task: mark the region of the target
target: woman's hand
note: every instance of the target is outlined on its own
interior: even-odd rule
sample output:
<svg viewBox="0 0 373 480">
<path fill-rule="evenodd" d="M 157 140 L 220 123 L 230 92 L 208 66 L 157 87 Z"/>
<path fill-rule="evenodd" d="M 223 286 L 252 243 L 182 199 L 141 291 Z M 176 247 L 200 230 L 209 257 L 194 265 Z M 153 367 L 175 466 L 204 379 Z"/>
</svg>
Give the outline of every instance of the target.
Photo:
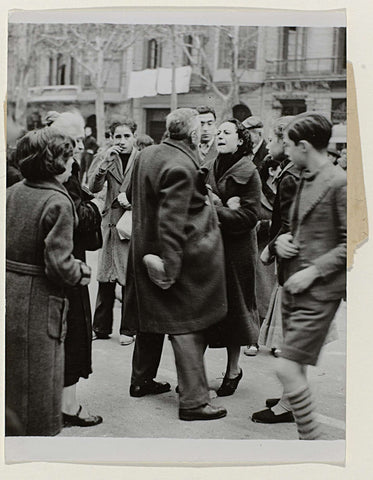
<svg viewBox="0 0 373 480">
<path fill-rule="evenodd" d="M 232 197 L 227 200 L 227 205 L 230 209 L 235 210 L 239 209 L 241 205 L 240 202 L 240 197 L 236 196 Z"/>
<path fill-rule="evenodd" d="M 261 262 L 265 265 L 268 265 L 272 263 L 274 259 L 274 256 L 271 254 L 267 245 L 263 250 L 260 256 L 260 258 Z"/>
<path fill-rule="evenodd" d="M 129 201 L 128 200 L 127 196 L 125 192 L 121 192 L 118 196 L 117 199 L 119 203 L 122 207 L 126 209 L 130 209 L 131 205 Z"/>
<path fill-rule="evenodd" d="M 219 196 L 217 195 L 213 192 L 211 192 L 212 199 L 215 206 L 223 206 L 223 204 Z"/>
<path fill-rule="evenodd" d="M 90 283 L 91 277 L 91 269 L 88 265 L 81 261 L 80 262 L 80 267 L 82 275 L 81 280 L 80 278 L 79 285 L 82 286 L 86 286 Z"/>
</svg>

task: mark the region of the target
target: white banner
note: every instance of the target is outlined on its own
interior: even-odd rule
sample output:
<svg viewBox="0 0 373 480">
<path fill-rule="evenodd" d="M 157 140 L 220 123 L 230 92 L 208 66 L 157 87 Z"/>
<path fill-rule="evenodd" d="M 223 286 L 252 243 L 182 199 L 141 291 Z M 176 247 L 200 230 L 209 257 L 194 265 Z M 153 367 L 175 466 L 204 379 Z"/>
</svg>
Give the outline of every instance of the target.
<svg viewBox="0 0 373 480">
<path fill-rule="evenodd" d="M 140 71 L 131 72 L 130 76 L 128 92 L 128 98 L 139 98 L 149 96 L 155 96 L 158 94 L 172 94 L 172 69 L 168 68 L 159 68 L 157 69 L 148 69 Z M 188 93 L 190 88 L 190 82 L 192 70 L 191 66 L 185 66 L 176 68 L 175 77 L 176 93 Z"/>
<path fill-rule="evenodd" d="M 131 72 L 130 77 L 128 91 L 128 98 L 139 98 L 147 96 L 151 97 L 156 96 L 157 92 L 156 85 L 157 87 L 157 70 L 153 69 L 146 69 L 146 70 Z"/>
</svg>

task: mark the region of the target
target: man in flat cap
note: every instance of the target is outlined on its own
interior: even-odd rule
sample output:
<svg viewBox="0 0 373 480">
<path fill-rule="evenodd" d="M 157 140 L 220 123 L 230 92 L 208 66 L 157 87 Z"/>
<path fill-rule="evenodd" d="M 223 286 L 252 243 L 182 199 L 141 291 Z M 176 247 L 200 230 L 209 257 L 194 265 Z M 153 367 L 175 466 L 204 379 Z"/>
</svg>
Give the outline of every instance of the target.
<svg viewBox="0 0 373 480">
<path fill-rule="evenodd" d="M 253 162 L 257 168 L 260 174 L 261 167 L 263 163 L 264 159 L 268 153 L 266 143 L 263 137 L 263 124 L 260 118 L 256 116 L 250 116 L 242 122 L 245 127 L 249 131 L 253 145 Z"/>
<path fill-rule="evenodd" d="M 141 152 L 134 166 L 131 185 L 126 194 L 132 205 L 132 233 L 125 303 L 125 319 L 137 333 L 132 365 L 130 396 L 137 397 L 152 394 L 164 393 L 170 390 L 170 384 L 153 381 L 158 370 L 165 333 L 169 335 L 174 353 L 178 380 L 179 402 L 179 419 L 184 420 L 210 420 L 224 417 L 227 413 L 224 408 L 211 405 L 207 380 L 203 360 L 206 344 L 204 330 L 225 317 L 227 308 L 222 240 L 216 213 L 208 199 L 204 176 L 204 172 L 200 170 L 197 146 L 200 140 L 200 123 L 197 110 L 182 107 L 170 113 L 166 120 L 168 136 L 161 144 L 148 147 Z"/>
</svg>

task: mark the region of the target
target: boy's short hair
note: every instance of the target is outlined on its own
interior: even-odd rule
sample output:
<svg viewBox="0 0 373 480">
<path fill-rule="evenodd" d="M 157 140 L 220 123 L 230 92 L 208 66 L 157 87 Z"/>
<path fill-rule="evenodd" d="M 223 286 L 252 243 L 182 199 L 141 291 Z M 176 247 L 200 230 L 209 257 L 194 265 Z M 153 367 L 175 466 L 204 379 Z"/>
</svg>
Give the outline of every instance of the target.
<svg viewBox="0 0 373 480">
<path fill-rule="evenodd" d="M 59 130 L 53 127 L 45 127 L 39 130 L 30 131 L 18 141 L 16 149 L 16 157 L 21 173 L 25 178 L 33 181 L 46 180 L 51 179 L 57 175 L 62 174 L 66 169 L 66 163 L 69 158 L 73 156 L 73 147 L 71 139 L 65 135 L 61 134 Z"/>
<path fill-rule="evenodd" d="M 215 121 L 216 119 L 216 114 L 215 109 L 209 106 L 204 105 L 202 106 L 197 106 L 196 109 L 199 115 L 200 114 L 206 114 L 211 113 L 214 117 Z"/>
<path fill-rule="evenodd" d="M 125 119 L 121 120 L 117 120 L 112 123 L 111 124 L 109 128 L 111 135 L 114 135 L 114 133 L 117 127 L 122 126 L 127 126 L 133 134 L 136 132 L 137 128 L 137 124 L 131 119 Z"/>
<path fill-rule="evenodd" d="M 320 114 L 314 113 L 302 113 L 304 114 L 297 115 L 293 121 L 287 126 L 286 131 L 289 138 L 291 140 L 297 145 L 300 141 L 305 140 L 311 144 L 316 150 L 323 150 L 327 148 L 332 134 L 332 125 L 326 117 Z"/>
</svg>

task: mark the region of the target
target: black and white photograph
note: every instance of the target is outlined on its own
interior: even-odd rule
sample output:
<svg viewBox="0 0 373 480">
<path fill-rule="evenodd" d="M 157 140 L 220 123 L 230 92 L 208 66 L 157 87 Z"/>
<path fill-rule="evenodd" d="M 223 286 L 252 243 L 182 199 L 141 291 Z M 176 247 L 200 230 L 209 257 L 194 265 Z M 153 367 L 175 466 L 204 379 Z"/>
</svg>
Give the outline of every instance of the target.
<svg viewBox="0 0 373 480">
<path fill-rule="evenodd" d="M 111 13 L 109 8 L 93 15 L 71 10 L 61 13 L 16 12 L 9 14 L 6 121 L 6 278 L 5 355 L 5 433 L 6 459 L 19 462 L 91 459 L 79 451 L 79 441 L 124 440 L 133 447 L 109 457 L 117 462 L 176 461 L 256 462 L 297 461 L 297 449 L 302 451 L 301 461 L 345 462 L 346 416 L 346 378 L 347 132 L 347 89 L 346 22 L 343 12 L 279 16 L 276 22 L 267 15 L 183 15 L 146 17 Z M 74 458 L 33 446 L 59 443 L 74 445 Z M 204 441 L 202 450 L 187 455 L 178 446 L 198 440 Z M 273 445 L 267 455 L 244 452 L 252 443 Z M 160 456 L 135 447 L 134 441 L 145 441 L 148 449 L 166 444 Z M 223 443 L 211 456 L 209 450 L 216 440 Z M 224 441 L 234 441 L 226 451 Z"/>
</svg>

